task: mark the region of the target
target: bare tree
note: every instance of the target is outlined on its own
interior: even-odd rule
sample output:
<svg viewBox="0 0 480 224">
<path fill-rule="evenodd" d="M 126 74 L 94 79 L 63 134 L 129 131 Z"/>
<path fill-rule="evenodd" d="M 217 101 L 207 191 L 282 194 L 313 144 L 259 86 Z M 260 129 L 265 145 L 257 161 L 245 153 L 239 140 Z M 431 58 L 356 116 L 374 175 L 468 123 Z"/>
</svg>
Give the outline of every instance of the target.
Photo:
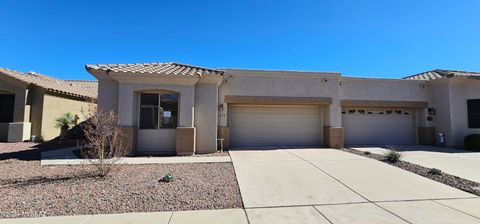
<svg viewBox="0 0 480 224">
<path fill-rule="evenodd" d="M 119 122 L 118 118 L 114 112 L 105 112 L 94 110 L 86 123 L 85 121 L 82 128 L 87 142 L 86 148 L 81 151 L 83 155 L 89 162 L 95 166 L 99 176 L 104 177 L 114 170 L 118 170 L 121 159 L 123 157 L 127 154 L 127 149 L 123 143 L 124 135 L 119 126 Z"/>
</svg>

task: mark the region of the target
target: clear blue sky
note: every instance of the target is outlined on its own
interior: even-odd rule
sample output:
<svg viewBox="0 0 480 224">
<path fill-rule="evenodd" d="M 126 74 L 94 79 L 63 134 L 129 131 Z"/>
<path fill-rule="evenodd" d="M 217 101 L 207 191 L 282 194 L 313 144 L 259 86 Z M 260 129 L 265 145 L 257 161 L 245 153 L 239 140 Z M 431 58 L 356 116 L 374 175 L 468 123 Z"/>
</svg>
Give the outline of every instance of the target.
<svg viewBox="0 0 480 224">
<path fill-rule="evenodd" d="M 388 77 L 395 78 L 436 68 L 480 71 L 480 0 L 355 0 L 347 1 L 341 0 L 283 1 L 279 0 L 223 1 L 142 1 L 106 1 L 0 0 L 0 66 L 23 71 L 34 71 L 65 79 L 93 79 L 84 69 L 84 64 L 154 62 L 173 61 L 216 68 L 220 67 L 276 69 L 319 71 L 337 71 L 346 76 Z"/>
</svg>

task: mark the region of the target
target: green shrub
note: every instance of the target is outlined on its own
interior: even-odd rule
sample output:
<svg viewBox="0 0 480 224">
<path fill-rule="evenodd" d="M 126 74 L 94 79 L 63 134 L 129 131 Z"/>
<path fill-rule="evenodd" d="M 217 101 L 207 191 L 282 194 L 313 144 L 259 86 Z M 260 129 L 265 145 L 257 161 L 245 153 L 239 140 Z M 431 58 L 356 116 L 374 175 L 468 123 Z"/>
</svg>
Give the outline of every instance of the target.
<svg viewBox="0 0 480 224">
<path fill-rule="evenodd" d="M 174 178 L 172 174 L 167 174 L 161 178 L 160 181 L 161 182 L 166 182 L 166 183 L 170 182 L 174 180 Z"/>
<path fill-rule="evenodd" d="M 475 150 L 480 151 L 480 134 L 473 134 L 466 136 L 464 139 L 464 144 L 466 149 Z"/>
<path fill-rule="evenodd" d="M 67 129 L 74 125 L 75 121 L 75 116 L 71 114 L 73 113 L 68 112 L 55 119 L 55 127 L 57 128 L 61 128 L 66 127 Z"/>
<path fill-rule="evenodd" d="M 398 162 L 402 156 L 402 154 L 397 148 L 393 147 L 387 147 L 388 151 L 384 153 L 385 159 L 387 162 L 394 163 Z"/>
<path fill-rule="evenodd" d="M 428 172 L 429 174 L 438 175 L 442 175 L 442 171 L 439 169 L 435 168 L 431 168 Z"/>
</svg>

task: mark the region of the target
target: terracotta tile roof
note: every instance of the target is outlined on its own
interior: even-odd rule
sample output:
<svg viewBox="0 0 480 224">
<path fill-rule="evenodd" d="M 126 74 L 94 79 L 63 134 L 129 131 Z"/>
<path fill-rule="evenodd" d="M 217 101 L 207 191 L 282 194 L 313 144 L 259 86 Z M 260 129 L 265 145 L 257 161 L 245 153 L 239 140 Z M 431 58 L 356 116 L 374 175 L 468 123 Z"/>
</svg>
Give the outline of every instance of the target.
<svg viewBox="0 0 480 224">
<path fill-rule="evenodd" d="M 24 73 L 17 71 L 5 68 L 0 68 L 0 75 L 4 75 L 11 78 L 24 83 L 28 85 L 35 85 L 45 89 L 49 91 L 58 93 L 66 95 L 74 96 L 84 98 L 97 98 L 98 88 L 98 81 L 85 81 L 63 80 L 58 79 L 41 74 L 33 72 Z"/>
<path fill-rule="evenodd" d="M 421 80 L 428 80 L 426 81 L 442 78 L 460 77 L 476 79 L 480 79 L 480 72 L 469 72 L 465 71 L 447 70 L 435 69 L 437 70 L 433 70 L 413 75 L 405 77 L 402 79 Z"/>
<path fill-rule="evenodd" d="M 146 74 L 169 75 L 173 75 L 194 76 L 215 75 L 223 75 L 223 71 L 201 67 L 183 64 L 171 62 L 167 62 L 165 63 L 149 63 L 127 64 L 100 64 L 86 65 L 87 70 L 93 69 L 94 70 L 99 70 L 119 72 L 126 72 Z"/>
</svg>

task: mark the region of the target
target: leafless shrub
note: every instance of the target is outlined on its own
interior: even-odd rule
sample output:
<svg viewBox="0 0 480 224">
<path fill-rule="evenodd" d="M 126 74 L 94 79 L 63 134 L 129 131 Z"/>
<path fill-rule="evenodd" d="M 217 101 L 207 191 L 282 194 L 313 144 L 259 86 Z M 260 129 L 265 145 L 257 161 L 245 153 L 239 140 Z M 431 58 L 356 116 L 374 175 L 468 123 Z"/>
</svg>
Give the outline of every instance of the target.
<svg viewBox="0 0 480 224">
<path fill-rule="evenodd" d="M 109 112 L 96 111 L 90 114 L 89 122 L 83 125 L 83 129 L 87 144 L 85 149 L 81 150 L 83 155 L 89 162 L 95 166 L 99 176 L 103 177 L 107 175 L 111 172 L 119 169 L 119 163 L 121 162 L 121 158 L 127 154 L 127 150 L 123 143 L 124 135 L 119 126 L 119 120 L 115 113 L 111 111 Z"/>
</svg>

